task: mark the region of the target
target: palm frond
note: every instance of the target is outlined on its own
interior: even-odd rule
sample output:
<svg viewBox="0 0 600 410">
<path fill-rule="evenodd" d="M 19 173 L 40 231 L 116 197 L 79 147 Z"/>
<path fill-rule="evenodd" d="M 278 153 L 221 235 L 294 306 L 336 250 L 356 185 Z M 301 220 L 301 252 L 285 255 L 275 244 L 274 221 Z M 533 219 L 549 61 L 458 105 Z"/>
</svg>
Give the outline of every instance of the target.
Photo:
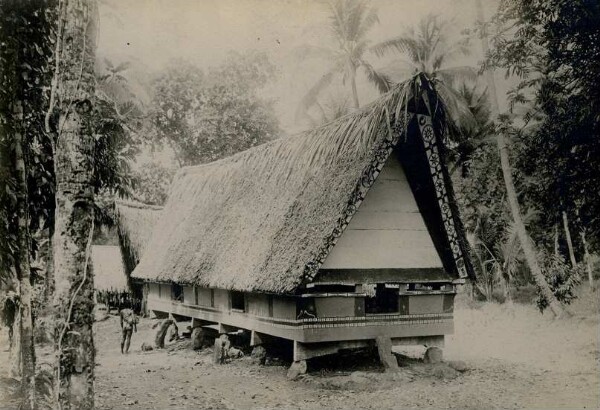
<svg viewBox="0 0 600 410">
<path fill-rule="evenodd" d="M 330 85 L 335 75 L 339 72 L 340 68 L 339 65 L 335 65 L 318 80 L 309 90 L 305 95 L 300 102 L 296 111 L 295 118 L 296 122 L 300 122 L 304 118 L 306 118 L 307 113 L 308 109 L 314 105 L 319 95 L 324 89 Z"/>
<path fill-rule="evenodd" d="M 336 58 L 336 52 L 329 48 L 320 46 L 306 45 L 302 45 L 293 49 L 292 53 L 293 57 L 296 61 L 302 61 L 308 58 L 321 59 L 330 61 Z"/>
<path fill-rule="evenodd" d="M 130 62 L 126 62 L 128 61 L 124 62 L 123 62 L 116 66 L 112 72 L 116 74 L 117 73 L 122 72 L 126 70 L 130 67 Z"/>
<path fill-rule="evenodd" d="M 329 3 L 330 10 L 330 14 L 329 18 L 330 22 L 330 28 L 332 32 L 333 37 L 337 39 L 344 39 L 348 36 L 346 34 L 344 4 L 343 0 L 338 0 Z"/>
<path fill-rule="evenodd" d="M 416 60 L 416 56 L 415 51 L 418 47 L 418 43 L 415 39 L 408 36 L 400 36 L 375 44 L 369 48 L 369 51 L 375 54 L 376 56 L 381 57 L 385 56 L 388 52 L 392 51 L 396 51 L 402 53 L 408 53 L 410 58 L 414 61 Z"/>
<path fill-rule="evenodd" d="M 436 71 L 436 76 L 437 76 L 448 85 L 452 86 L 456 80 L 465 81 L 475 82 L 478 77 L 478 73 L 476 69 L 472 67 L 468 66 L 457 66 L 448 68 L 440 69 Z"/>
<path fill-rule="evenodd" d="M 375 70 L 370 64 L 363 60 L 361 62 L 361 66 L 364 70 L 367 76 L 368 80 L 376 86 L 381 93 L 387 92 L 390 88 L 392 83 L 390 79 L 384 74 Z"/>
<path fill-rule="evenodd" d="M 368 32 L 377 24 L 379 23 L 378 15 L 376 9 L 372 8 L 368 8 L 370 9 L 363 11 L 363 15 L 362 19 L 359 24 L 354 35 L 354 39 L 357 40 L 365 37 Z"/>
<path fill-rule="evenodd" d="M 467 103 L 462 96 L 451 87 L 439 81 L 435 83 L 435 87 L 438 92 L 441 101 L 444 105 L 447 113 L 450 118 L 455 124 L 456 126 L 466 128 L 473 128 L 477 127 L 477 123 Z"/>
</svg>

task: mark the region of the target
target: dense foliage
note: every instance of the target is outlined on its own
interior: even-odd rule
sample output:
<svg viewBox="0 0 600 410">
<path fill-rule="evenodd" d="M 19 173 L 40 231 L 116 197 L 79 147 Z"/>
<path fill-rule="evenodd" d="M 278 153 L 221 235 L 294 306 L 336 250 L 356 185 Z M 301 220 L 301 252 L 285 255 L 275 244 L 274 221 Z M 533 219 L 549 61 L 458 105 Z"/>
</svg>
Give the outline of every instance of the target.
<svg viewBox="0 0 600 410">
<path fill-rule="evenodd" d="M 143 164 L 134 172 L 135 182 L 135 186 L 133 192 L 134 199 L 145 204 L 156 205 L 164 205 L 167 199 L 171 182 L 174 175 L 174 170 L 163 165 L 158 162 L 148 162 Z"/>
<path fill-rule="evenodd" d="M 523 174 L 523 195 L 525 200 L 543 211 L 542 222 L 545 232 L 550 232 L 553 226 L 560 223 L 560 213 L 565 210 L 574 226 L 574 233 L 585 228 L 593 242 L 592 246 L 597 250 L 600 233 L 600 197 L 593 192 L 600 182 L 600 136 L 599 121 L 600 80 L 597 74 L 600 69 L 600 4 L 593 0 L 558 1 L 536 0 L 532 1 L 506 0 L 502 4 L 491 25 L 493 47 L 487 61 L 488 65 L 504 69 L 506 73 L 518 77 L 519 83 L 509 94 L 512 107 L 526 110 L 521 122 L 515 121 L 515 139 L 521 150 L 518 167 Z"/>
<path fill-rule="evenodd" d="M 583 270 L 581 264 L 574 266 L 567 262 L 569 253 L 567 235 L 571 235 L 576 262 L 582 262 L 587 252 L 598 251 L 598 216 L 600 197 L 593 192 L 600 181 L 600 143 L 598 125 L 598 97 L 600 81 L 597 76 L 600 52 L 600 6 L 597 2 L 582 0 L 568 2 L 539 0 L 530 1 L 504 0 L 490 22 L 477 28 L 480 35 L 487 33 L 490 39 L 491 49 L 483 68 L 501 68 L 509 78 L 515 80 L 516 86 L 508 91 L 509 113 L 498 118 L 498 123 L 510 138 L 511 161 L 514 165 L 513 174 L 521 206 L 528 215 L 528 230 L 539 247 L 542 270 L 550 286 L 559 300 L 569 303 L 573 296 L 573 286 L 580 281 Z M 475 244 L 488 243 L 484 248 L 499 249 L 507 235 L 511 220 L 503 206 L 505 196 L 496 152 L 489 146 L 474 155 L 470 174 L 458 183 L 467 224 L 477 240 Z M 507 269 L 503 269 L 497 283 L 511 279 L 527 279 L 527 270 L 521 270 L 517 278 L 508 275 Z M 543 310 L 548 304 L 541 296 L 537 305 Z M 485 240 L 480 239 L 482 227 L 486 227 Z M 480 268 L 483 278 L 490 270 Z M 484 247 L 477 245 L 473 248 L 479 253 Z M 501 260 L 500 254 L 495 254 L 494 260 Z"/>
<path fill-rule="evenodd" d="M 194 65 L 181 61 L 171 65 L 157 77 L 153 84 L 153 99 L 150 115 L 149 134 L 155 144 L 168 145 L 173 151 L 179 165 L 195 165 L 216 160 L 265 142 L 277 137 L 280 129 L 272 108 L 272 102 L 260 96 L 260 91 L 275 74 L 275 68 L 269 61 L 264 53 L 249 52 L 244 54 L 232 53 L 222 65 L 209 69 L 206 73 Z"/>
<path fill-rule="evenodd" d="M 28 184 L 28 207 L 31 231 L 35 232 L 43 227 L 52 210 L 50 203 L 53 199 L 53 169 L 51 141 L 44 129 L 44 119 L 49 95 L 47 85 L 50 81 L 51 73 L 48 61 L 52 53 L 51 36 L 54 30 L 55 14 L 52 1 L 41 2 L 6 2 L 0 9 L 0 20 L 2 41 L 0 45 L 0 219 L 0 279 L 6 279 L 8 272 L 14 272 L 14 254 L 19 251 L 16 241 L 16 212 L 17 190 L 15 178 L 15 132 L 23 133 L 23 151 Z M 40 243 L 32 235 L 30 249 L 34 260 Z"/>
</svg>

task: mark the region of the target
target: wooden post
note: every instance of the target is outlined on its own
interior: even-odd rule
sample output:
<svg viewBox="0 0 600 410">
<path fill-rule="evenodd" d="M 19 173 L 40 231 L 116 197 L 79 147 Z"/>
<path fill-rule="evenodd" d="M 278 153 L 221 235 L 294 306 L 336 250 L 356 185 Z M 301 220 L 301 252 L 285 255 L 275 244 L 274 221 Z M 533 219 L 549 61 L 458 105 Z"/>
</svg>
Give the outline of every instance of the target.
<svg viewBox="0 0 600 410">
<path fill-rule="evenodd" d="M 263 344 L 264 343 L 263 338 L 261 334 L 253 330 L 251 331 L 250 344 L 251 347 Z"/>
</svg>

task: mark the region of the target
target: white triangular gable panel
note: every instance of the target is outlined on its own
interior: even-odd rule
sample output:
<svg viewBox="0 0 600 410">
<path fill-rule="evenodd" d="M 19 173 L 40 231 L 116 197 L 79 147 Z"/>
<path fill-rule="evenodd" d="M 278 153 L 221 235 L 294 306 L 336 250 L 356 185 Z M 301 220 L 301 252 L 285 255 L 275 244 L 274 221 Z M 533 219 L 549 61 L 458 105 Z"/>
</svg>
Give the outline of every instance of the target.
<svg viewBox="0 0 600 410">
<path fill-rule="evenodd" d="M 439 268 L 443 266 L 417 206 L 416 202 L 401 165 L 392 152 L 382 170 L 344 232 L 330 253 L 320 269 L 375 269 L 394 268 L 398 269 L 417 268 Z"/>
</svg>

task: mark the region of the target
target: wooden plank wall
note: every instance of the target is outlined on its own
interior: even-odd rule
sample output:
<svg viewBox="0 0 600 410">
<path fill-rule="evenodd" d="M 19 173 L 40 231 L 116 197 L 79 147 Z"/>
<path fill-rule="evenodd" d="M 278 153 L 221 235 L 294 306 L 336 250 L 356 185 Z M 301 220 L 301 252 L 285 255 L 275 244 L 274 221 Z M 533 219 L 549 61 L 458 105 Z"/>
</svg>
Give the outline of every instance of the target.
<svg viewBox="0 0 600 410">
<path fill-rule="evenodd" d="M 264 294 L 258 294 L 246 293 L 245 295 L 248 308 L 248 313 L 253 315 L 265 317 L 269 317 L 269 307 L 268 296 Z"/>
<path fill-rule="evenodd" d="M 351 297 L 319 297 L 314 299 L 315 303 L 316 313 L 318 317 L 348 317 L 355 316 L 355 299 Z"/>
<path fill-rule="evenodd" d="M 211 294 L 212 292 L 210 288 L 198 287 L 196 287 L 197 296 L 198 300 L 198 305 L 200 306 L 211 307 L 212 305 L 211 298 L 212 300 Z"/>
<path fill-rule="evenodd" d="M 169 300 L 171 300 L 171 285 L 165 284 L 159 284 L 160 289 L 159 294 L 160 292 L 160 299 Z"/>
<path fill-rule="evenodd" d="M 195 304 L 195 294 L 193 286 L 184 286 L 183 291 L 184 296 L 183 301 L 184 303 L 191 304 Z"/>
<path fill-rule="evenodd" d="M 288 319 L 296 319 L 296 303 L 295 299 L 277 296 L 273 296 L 273 317 L 277 318 Z"/>
<path fill-rule="evenodd" d="M 214 307 L 223 311 L 227 311 L 230 310 L 230 306 L 229 293 L 227 290 L 219 289 L 214 289 Z"/>
<path fill-rule="evenodd" d="M 392 154 L 353 218 L 322 266 L 323 269 L 366 269 L 389 268 L 435 268 L 443 266 L 430 237 L 398 159 Z"/>
</svg>

